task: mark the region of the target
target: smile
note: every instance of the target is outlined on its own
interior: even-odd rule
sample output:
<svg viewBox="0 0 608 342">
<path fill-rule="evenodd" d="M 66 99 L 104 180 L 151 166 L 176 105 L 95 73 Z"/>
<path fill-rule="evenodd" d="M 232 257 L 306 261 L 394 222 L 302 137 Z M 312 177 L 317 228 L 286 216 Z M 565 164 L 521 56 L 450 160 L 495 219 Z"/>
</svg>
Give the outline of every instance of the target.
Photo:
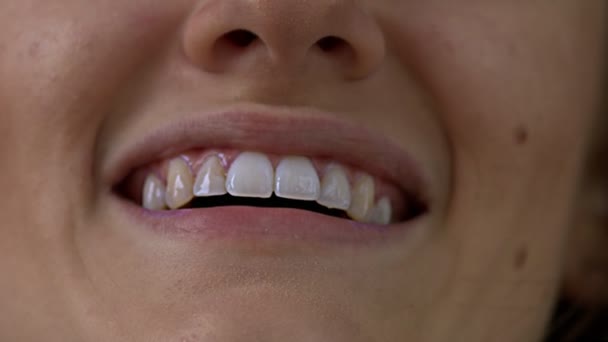
<svg viewBox="0 0 608 342">
<path fill-rule="evenodd" d="M 298 228 L 293 225 L 299 218 L 310 226 L 341 225 L 350 222 L 356 226 L 379 230 L 414 221 L 427 213 L 430 206 L 423 176 L 415 163 L 407 153 L 363 128 L 321 115 L 294 116 L 290 114 L 263 113 L 248 111 L 225 111 L 217 114 L 209 114 L 163 127 L 121 152 L 108 173 L 113 181 L 114 194 L 138 216 L 154 226 L 162 226 L 164 231 L 184 230 L 197 232 L 246 229 L 230 223 L 236 217 L 253 216 L 238 225 L 272 231 L 291 217 L 290 228 L 312 231 L 303 226 Z"/>
</svg>

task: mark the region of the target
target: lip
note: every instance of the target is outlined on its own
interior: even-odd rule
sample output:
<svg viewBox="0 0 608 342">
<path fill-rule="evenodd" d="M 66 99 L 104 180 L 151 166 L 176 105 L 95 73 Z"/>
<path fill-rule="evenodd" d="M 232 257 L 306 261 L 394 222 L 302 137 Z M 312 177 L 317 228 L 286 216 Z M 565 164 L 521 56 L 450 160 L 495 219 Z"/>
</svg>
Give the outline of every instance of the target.
<svg viewBox="0 0 608 342">
<path fill-rule="evenodd" d="M 360 125 L 314 109 L 290 109 L 255 105 L 225 109 L 211 112 L 182 115 L 180 120 L 173 119 L 109 152 L 101 170 L 101 180 L 111 188 L 117 185 L 131 172 L 150 163 L 177 155 L 190 150 L 228 148 L 284 155 L 298 155 L 327 158 L 358 168 L 392 183 L 424 205 L 428 214 L 432 204 L 426 176 L 411 154 L 380 134 Z M 229 236 L 237 232 L 246 235 L 253 233 L 269 236 L 306 237 L 314 236 L 326 240 L 373 240 L 417 224 L 420 217 L 383 228 L 300 210 L 273 208 L 227 207 L 194 209 L 160 212 L 148 211 L 114 193 L 120 205 L 130 217 L 160 232 L 185 232 L 218 236 Z M 221 227 L 223 233 L 218 233 L 217 227 Z"/>
<path fill-rule="evenodd" d="M 170 236 L 192 240 L 225 240 L 246 242 L 252 240 L 275 241 L 280 243 L 299 242 L 331 243 L 369 246 L 369 244 L 397 241 L 415 231 L 425 223 L 425 215 L 406 222 L 384 226 L 372 225 L 333 217 L 307 211 L 284 208 L 265 208 L 238 206 L 220 207 L 197 209 L 186 209 L 174 211 L 153 211 L 142 208 L 127 200 L 119 199 L 115 210 L 126 215 L 128 221 L 162 236 Z"/>
</svg>

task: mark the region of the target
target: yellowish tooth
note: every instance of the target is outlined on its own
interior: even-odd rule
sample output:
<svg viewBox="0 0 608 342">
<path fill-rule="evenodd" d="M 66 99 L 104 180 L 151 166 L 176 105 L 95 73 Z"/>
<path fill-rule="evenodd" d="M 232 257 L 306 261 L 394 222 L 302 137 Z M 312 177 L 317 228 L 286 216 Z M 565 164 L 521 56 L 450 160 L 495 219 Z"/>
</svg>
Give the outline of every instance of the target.
<svg viewBox="0 0 608 342">
<path fill-rule="evenodd" d="M 351 204 L 347 212 L 348 216 L 353 219 L 359 221 L 364 221 L 374 205 L 375 187 L 374 180 L 370 175 L 362 175 L 355 183 L 352 189 L 352 197 Z"/>
<path fill-rule="evenodd" d="M 142 204 L 144 208 L 151 210 L 161 210 L 166 209 L 165 200 L 165 194 L 166 190 L 164 185 L 160 179 L 151 173 L 146 179 L 143 189 L 142 198 Z"/>
<path fill-rule="evenodd" d="M 383 198 L 379 200 L 369 213 L 365 221 L 371 223 L 381 225 L 387 225 L 391 223 L 392 213 L 392 206 L 391 202 L 387 197 L 383 197 Z"/>
<path fill-rule="evenodd" d="M 351 187 L 346 173 L 343 168 L 337 165 L 330 165 L 327 169 L 321 181 L 321 191 L 320 198 L 316 201 L 320 204 L 326 207 L 333 209 L 348 210 L 351 203 Z"/>
<path fill-rule="evenodd" d="M 206 197 L 223 195 L 227 193 L 225 185 L 226 179 L 223 167 L 220 160 L 217 156 L 212 156 L 206 160 L 199 171 L 194 184 L 193 193 L 195 197 Z"/>
<path fill-rule="evenodd" d="M 167 189 L 165 199 L 167 206 L 171 209 L 177 209 L 189 203 L 193 198 L 193 177 L 189 166 L 183 158 L 177 158 L 170 161 L 168 169 Z"/>
</svg>

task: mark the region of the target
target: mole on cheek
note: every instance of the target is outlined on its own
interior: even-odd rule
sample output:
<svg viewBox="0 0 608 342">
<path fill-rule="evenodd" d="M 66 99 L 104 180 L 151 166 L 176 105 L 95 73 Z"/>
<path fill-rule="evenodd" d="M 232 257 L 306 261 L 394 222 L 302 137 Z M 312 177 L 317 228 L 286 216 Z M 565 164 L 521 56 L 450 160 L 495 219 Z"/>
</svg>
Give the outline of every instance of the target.
<svg viewBox="0 0 608 342">
<path fill-rule="evenodd" d="M 515 255 L 514 262 L 514 266 L 516 270 L 522 269 L 526 264 L 528 259 L 528 251 L 527 247 L 523 246 L 517 250 L 517 251 Z"/>
<path fill-rule="evenodd" d="M 524 125 L 520 125 L 514 129 L 514 134 L 515 142 L 519 145 L 524 145 L 528 142 L 529 138 L 529 134 L 528 130 Z"/>
</svg>

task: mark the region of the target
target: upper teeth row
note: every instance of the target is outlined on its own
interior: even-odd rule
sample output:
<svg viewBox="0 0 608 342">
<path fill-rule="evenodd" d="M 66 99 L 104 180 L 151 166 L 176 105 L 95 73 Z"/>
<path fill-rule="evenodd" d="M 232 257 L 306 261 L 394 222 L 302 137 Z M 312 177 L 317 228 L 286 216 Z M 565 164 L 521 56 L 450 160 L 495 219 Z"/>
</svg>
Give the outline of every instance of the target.
<svg viewBox="0 0 608 342">
<path fill-rule="evenodd" d="M 143 206 L 150 210 L 177 209 L 186 205 L 195 197 L 205 197 L 229 194 L 233 196 L 246 197 L 269 198 L 273 193 L 279 197 L 290 199 L 314 201 L 328 208 L 345 210 L 352 219 L 359 221 L 378 224 L 387 224 L 391 222 L 392 206 L 387 196 L 375 202 L 375 181 L 370 175 L 362 174 L 351 186 L 344 168 L 337 164 L 330 164 L 320 180 L 316 170 L 309 158 L 296 156 L 285 157 L 279 163 L 276 172 L 267 156 L 256 152 L 243 152 L 235 159 L 227 174 L 218 155 L 206 159 L 195 178 L 187 161 L 182 158 L 175 158 L 169 162 L 167 177 L 167 185 L 153 173 L 147 176 L 143 191 Z"/>
</svg>

